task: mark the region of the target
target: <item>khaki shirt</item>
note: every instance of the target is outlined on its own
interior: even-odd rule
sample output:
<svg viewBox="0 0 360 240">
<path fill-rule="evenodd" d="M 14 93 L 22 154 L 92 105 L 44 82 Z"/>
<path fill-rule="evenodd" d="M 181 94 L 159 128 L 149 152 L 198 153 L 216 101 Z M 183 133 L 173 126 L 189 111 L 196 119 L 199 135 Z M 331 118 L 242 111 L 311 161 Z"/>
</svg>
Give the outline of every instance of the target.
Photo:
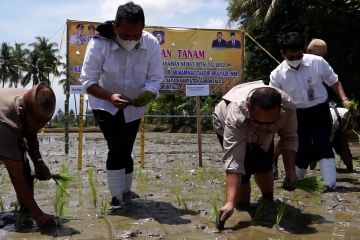
<svg viewBox="0 0 360 240">
<path fill-rule="evenodd" d="M 14 160 L 22 160 L 24 152 L 21 148 L 22 144 L 23 146 L 24 138 L 23 127 L 20 120 L 19 113 L 19 108 L 20 102 L 23 96 L 28 89 L 7 88 L 9 89 L 2 88 L 0 91 L 0 154 L 0 158 L 3 157 Z M 35 144 L 38 146 L 37 138 L 36 137 L 36 132 L 34 136 L 32 133 L 32 137 L 26 136 L 27 140 L 31 139 L 31 145 Z"/>
<path fill-rule="evenodd" d="M 278 133 L 282 142 L 283 149 L 292 150 L 297 152 L 298 146 L 297 126 L 296 107 L 291 101 L 289 96 L 281 90 L 277 89 L 282 94 L 282 106 L 279 120 L 270 131 L 260 131 L 252 126 L 247 120 L 248 110 L 246 106 L 246 102 L 253 90 L 259 87 L 269 87 L 260 82 L 253 82 L 235 86 L 224 96 L 224 100 L 217 105 L 213 114 L 214 126 L 216 133 L 224 137 L 224 155 L 223 160 L 225 164 L 226 171 L 237 172 L 245 175 L 244 160 L 247 146 L 255 145 L 266 151 L 268 151 L 276 133 Z"/>
</svg>

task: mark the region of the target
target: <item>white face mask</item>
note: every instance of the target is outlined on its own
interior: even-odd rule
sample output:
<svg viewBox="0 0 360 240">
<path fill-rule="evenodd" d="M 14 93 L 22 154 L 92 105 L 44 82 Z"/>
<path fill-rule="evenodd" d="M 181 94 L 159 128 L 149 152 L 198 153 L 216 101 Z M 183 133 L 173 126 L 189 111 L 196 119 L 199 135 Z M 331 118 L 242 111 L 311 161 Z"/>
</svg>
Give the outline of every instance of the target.
<svg viewBox="0 0 360 240">
<path fill-rule="evenodd" d="M 124 40 L 120 38 L 117 35 L 117 41 L 126 51 L 130 51 L 136 47 L 136 45 L 138 45 L 140 41 L 139 39 L 138 41 L 132 40 Z"/>
<path fill-rule="evenodd" d="M 287 59 L 285 59 L 288 65 L 294 68 L 296 68 L 302 63 L 302 59 L 296 60 L 291 61 Z"/>
</svg>

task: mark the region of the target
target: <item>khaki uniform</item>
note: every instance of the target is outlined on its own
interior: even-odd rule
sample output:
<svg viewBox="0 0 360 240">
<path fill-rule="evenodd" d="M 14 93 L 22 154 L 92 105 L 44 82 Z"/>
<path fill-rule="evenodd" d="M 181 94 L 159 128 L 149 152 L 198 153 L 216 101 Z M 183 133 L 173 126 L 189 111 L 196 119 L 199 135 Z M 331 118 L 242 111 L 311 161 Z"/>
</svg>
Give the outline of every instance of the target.
<svg viewBox="0 0 360 240">
<path fill-rule="evenodd" d="M 0 155 L 9 159 L 16 160 L 22 160 L 23 158 L 24 151 L 22 147 L 24 142 L 24 135 L 23 126 L 21 122 L 18 109 L 23 95 L 30 89 L 15 89 L 10 88 L 8 89 L 0 89 L 0 151 Z M 26 137 L 28 141 L 36 141 L 31 145 L 35 144 L 38 145 L 36 133 L 32 133 L 30 138 L 28 134 Z"/>
<path fill-rule="evenodd" d="M 237 172 L 245 175 L 244 163 L 246 148 L 252 145 L 256 146 L 267 152 L 272 144 L 274 139 L 274 135 L 278 133 L 282 142 L 283 149 L 297 151 L 298 146 L 297 127 L 296 109 L 289 96 L 282 91 L 277 89 L 282 94 L 282 107 L 279 120 L 268 132 L 260 131 L 252 126 L 248 121 L 248 110 L 246 106 L 246 102 L 256 88 L 269 86 L 264 85 L 262 81 L 258 81 L 239 85 L 233 88 L 224 96 L 222 101 L 216 106 L 213 115 L 214 126 L 216 133 L 224 137 L 224 155 L 223 160 L 225 164 L 226 171 Z"/>
</svg>

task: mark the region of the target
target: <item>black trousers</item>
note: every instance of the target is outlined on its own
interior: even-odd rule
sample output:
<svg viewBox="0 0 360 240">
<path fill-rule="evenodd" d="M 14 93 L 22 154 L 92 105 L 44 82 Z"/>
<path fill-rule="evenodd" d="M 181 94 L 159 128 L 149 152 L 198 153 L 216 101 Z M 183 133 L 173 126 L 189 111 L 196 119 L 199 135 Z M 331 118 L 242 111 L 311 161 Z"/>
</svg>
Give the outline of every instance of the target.
<svg viewBox="0 0 360 240">
<path fill-rule="evenodd" d="M 118 170 L 125 169 L 125 173 L 129 173 L 133 172 L 133 160 L 131 155 L 138 130 L 140 122 L 140 119 L 131 122 L 125 123 L 124 115 L 123 110 L 119 110 L 114 117 L 108 112 L 101 110 L 93 110 L 94 116 L 107 142 L 108 150 L 108 155 L 106 165 L 107 170 Z"/>
<path fill-rule="evenodd" d="M 334 154 L 329 140 L 331 132 L 332 122 L 330 110 L 327 102 L 308 108 L 304 109 L 297 109 L 298 128 L 299 146 L 297 155 L 296 160 L 296 166 L 306 169 L 311 161 L 318 161 L 324 158 L 334 158 Z"/>
</svg>

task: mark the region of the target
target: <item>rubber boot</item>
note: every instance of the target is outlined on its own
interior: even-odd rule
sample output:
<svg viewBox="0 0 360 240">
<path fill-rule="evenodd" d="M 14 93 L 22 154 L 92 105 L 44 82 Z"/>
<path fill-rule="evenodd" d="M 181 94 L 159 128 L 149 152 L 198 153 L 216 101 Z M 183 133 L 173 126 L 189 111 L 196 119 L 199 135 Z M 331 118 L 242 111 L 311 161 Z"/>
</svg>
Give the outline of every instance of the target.
<svg viewBox="0 0 360 240">
<path fill-rule="evenodd" d="M 296 166 L 295 165 L 295 170 L 297 177 L 299 180 L 303 179 L 306 173 L 307 169 L 300 168 Z"/>
<path fill-rule="evenodd" d="M 324 158 L 319 161 L 321 175 L 322 175 L 326 188 L 326 190 L 330 190 L 335 189 L 336 183 L 336 163 L 334 158 Z"/>
<path fill-rule="evenodd" d="M 122 170 L 109 170 L 107 171 L 108 185 L 109 190 L 112 197 L 111 200 L 110 204 L 113 206 L 120 206 L 123 201 L 123 195 L 125 192 L 125 169 L 120 169 Z"/>
<path fill-rule="evenodd" d="M 139 198 L 139 195 L 131 190 L 132 183 L 133 179 L 133 172 L 126 174 L 125 175 L 125 185 L 124 200 L 125 203 L 130 203 L 131 198 L 132 199 Z"/>
</svg>

